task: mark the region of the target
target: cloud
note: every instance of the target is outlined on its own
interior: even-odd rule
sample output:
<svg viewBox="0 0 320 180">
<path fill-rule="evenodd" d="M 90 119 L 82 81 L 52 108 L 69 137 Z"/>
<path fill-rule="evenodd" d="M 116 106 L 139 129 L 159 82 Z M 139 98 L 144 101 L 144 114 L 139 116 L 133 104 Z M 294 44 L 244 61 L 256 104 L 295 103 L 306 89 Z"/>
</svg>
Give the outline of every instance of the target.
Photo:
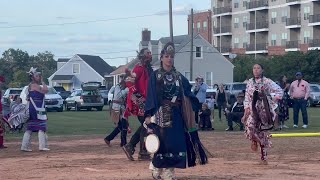
<svg viewBox="0 0 320 180">
<path fill-rule="evenodd" d="M 0 25 L 5 25 L 9 24 L 9 22 L 1 21 L 0 20 Z"/>
<path fill-rule="evenodd" d="M 185 4 L 183 5 L 178 6 L 174 7 L 173 8 L 172 12 L 173 14 L 174 15 L 189 15 L 190 13 L 191 8 L 193 7 L 192 4 Z M 156 15 L 163 16 L 163 15 L 167 15 L 169 14 L 169 10 L 163 10 L 165 11 L 160 11 L 156 13 Z"/>
</svg>

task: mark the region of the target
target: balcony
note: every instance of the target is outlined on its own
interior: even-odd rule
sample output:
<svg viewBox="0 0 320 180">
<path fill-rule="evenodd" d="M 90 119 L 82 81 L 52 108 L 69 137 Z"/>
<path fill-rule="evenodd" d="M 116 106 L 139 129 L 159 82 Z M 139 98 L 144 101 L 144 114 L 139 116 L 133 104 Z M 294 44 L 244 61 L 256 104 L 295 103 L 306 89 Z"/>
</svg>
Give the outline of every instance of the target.
<svg viewBox="0 0 320 180">
<path fill-rule="evenodd" d="M 251 1 L 247 3 L 246 9 L 250 11 L 258 10 L 267 9 L 268 9 L 268 0 L 257 0 L 255 1 Z"/>
<path fill-rule="evenodd" d="M 218 50 L 220 50 L 220 53 L 224 54 L 225 53 L 230 53 L 231 52 L 231 48 L 229 47 L 221 47 L 219 48 L 218 46 Z"/>
<path fill-rule="evenodd" d="M 309 42 L 309 46 L 308 50 L 320 49 L 320 39 L 310 39 Z"/>
<path fill-rule="evenodd" d="M 295 17 L 293 18 L 287 18 L 286 23 L 286 28 L 301 28 L 301 18 L 299 17 Z"/>
<path fill-rule="evenodd" d="M 218 27 L 214 29 L 214 34 L 215 32 L 214 36 L 228 35 L 232 35 L 231 26 L 222 26 L 224 27 L 219 28 L 221 27 Z"/>
<path fill-rule="evenodd" d="M 247 50 L 246 54 L 250 54 L 263 53 L 267 53 L 268 45 L 267 43 L 257 43 L 259 44 L 254 45 L 256 44 L 248 44 L 246 48 L 246 52 Z"/>
<path fill-rule="evenodd" d="M 289 6 L 297 5 L 301 4 L 301 0 L 286 0 L 286 4 Z"/>
<path fill-rule="evenodd" d="M 300 41 L 298 40 L 294 40 L 296 41 L 287 41 L 286 44 L 286 51 L 298 51 L 300 46 L 298 45 L 300 45 Z"/>
<path fill-rule="evenodd" d="M 227 14 L 225 13 L 230 14 L 231 14 L 232 10 L 232 7 L 230 6 L 225 6 L 227 7 L 222 7 L 213 9 L 214 15 L 223 14 Z"/>
<path fill-rule="evenodd" d="M 269 22 L 267 21 L 265 21 L 257 20 L 256 25 L 255 23 L 251 23 L 247 24 L 246 29 L 246 31 L 250 33 L 253 32 L 259 32 L 268 31 L 269 26 Z"/>
<path fill-rule="evenodd" d="M 318 25 L 319 27 L 320 23 L 320 14 L 315 14 L 317 15 L 310 15 L 309 18 L 309 26 L 313 26 Z"/>
</svg>

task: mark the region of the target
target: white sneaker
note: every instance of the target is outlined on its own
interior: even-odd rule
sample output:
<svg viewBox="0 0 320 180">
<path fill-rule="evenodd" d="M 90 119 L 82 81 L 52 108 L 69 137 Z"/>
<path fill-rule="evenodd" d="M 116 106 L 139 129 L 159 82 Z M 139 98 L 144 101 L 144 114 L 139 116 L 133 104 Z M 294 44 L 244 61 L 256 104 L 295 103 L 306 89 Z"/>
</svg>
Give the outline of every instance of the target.
<svg viewBox="0 0 320 180">
<path fill-rule="evenodd" d="M 38 149 L 41 151 L 50 151 L 50 149 L 46 148 L 42 148 L 44 149 Z"/>
<path fill-rule="evenodd" d="M 21 151 L 26 152 L 32 152 L 32 150 L 30 149 L 21 149 Z"/>
<path fill-rule="evenodd" d="M 303 125 L 302 128 L 306 129 L 308 126 L 309 125 Z"/>
<path fill-rule="evenodd" d="M 289 127 L 285 125 L 282 125 L 282 128 L 288 129 Z"/>
<path fill-rule="evenodd" d="M 293 125 L 293 128 L 298 128 L 298 125 Z"/>
</svg>

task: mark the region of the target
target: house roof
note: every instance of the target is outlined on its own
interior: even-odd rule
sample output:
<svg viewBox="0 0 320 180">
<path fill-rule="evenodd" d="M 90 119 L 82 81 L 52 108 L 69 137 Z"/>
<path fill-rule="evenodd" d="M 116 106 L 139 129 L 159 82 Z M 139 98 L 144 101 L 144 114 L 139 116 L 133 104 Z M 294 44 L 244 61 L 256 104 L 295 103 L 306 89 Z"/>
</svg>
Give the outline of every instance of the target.
<svg viewBox="0 0 320 180">
<path fill-rule="evenodd" d="M 69 58 L 60 58 L 56 61 L 61 62 L 67 62 L 71 59 Z"/>
<path fill-rule="evenodd" d="M 172 43 L 176 44 L 179 44 L 183 43 L 186 39 L 190 39 L 191 36 L 189 35 L 181 35 L 177 36 L 173 36 L 173 40 L 174 42 Z M 166 44 L 171 41 L 170 37 L 163 37 L 158 40 L 163 44 Z"/>
<path fill-rule="evenodd" d="M 144 46 L 148 46 L 149 42 L 150 41 L 140 41 L 141 45 Z"/>
<path fill-rule="evenodd" d="M 85 55 L 77 54 L 78 56 L 90 66 L 98 73 L 103 77 L 105 76 L 103 75 L 109 74 L 114 71 L 114 68 L 112 67 L 101 58 L 102 57 L 90 55 Z"/>
<path fill-rule="evenodd" d="M 119 67 L 112 72 L 111 71 L 110 75 L 114 75 L 123 74 L 125 73 L 126 68 L 128 68 L 129 64 L 128 62 L 127 64 L 119 66 Z"/>
<path fill-rule="evenodd" d="M 159 41 L 157 40 L 152 40 L 150 41 L 152 45 L 158 45 Z"/>
<path fill-rule="evenodd" d="M 75 76 L 73 75 L 56 75 L 51 79 L 54 80 L 70 80 Z"/>
</svg>

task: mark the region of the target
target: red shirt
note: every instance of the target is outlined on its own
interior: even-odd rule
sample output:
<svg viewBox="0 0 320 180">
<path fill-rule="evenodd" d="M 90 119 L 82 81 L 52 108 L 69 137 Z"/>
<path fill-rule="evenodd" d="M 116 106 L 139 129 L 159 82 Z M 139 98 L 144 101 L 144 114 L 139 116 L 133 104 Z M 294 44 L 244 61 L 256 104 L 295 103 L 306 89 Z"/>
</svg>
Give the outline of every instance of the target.
<svg viewBox="0 0 320 180">
<path fill-rule="evenodd" d="M 126 84 L 129 90 L 127 98 L 127 111 L 124 116 L 128 116 L 130 114 L 138 116 L 143 116 L 144 114 L 144 106 L 139 106 L 138 102 L 132 99 L 133 96 L 137 95 L 137 96 L 141 95 L 143 97 L 139 99 L 144 103 L 145 103 L 145 99 L 147 94 L 147 90 L 149 77 L 148 70 L 145 66 L 140 63 L 136 65 L 132 71 L 131 76 L 127 78 Z"/>
</svg>

